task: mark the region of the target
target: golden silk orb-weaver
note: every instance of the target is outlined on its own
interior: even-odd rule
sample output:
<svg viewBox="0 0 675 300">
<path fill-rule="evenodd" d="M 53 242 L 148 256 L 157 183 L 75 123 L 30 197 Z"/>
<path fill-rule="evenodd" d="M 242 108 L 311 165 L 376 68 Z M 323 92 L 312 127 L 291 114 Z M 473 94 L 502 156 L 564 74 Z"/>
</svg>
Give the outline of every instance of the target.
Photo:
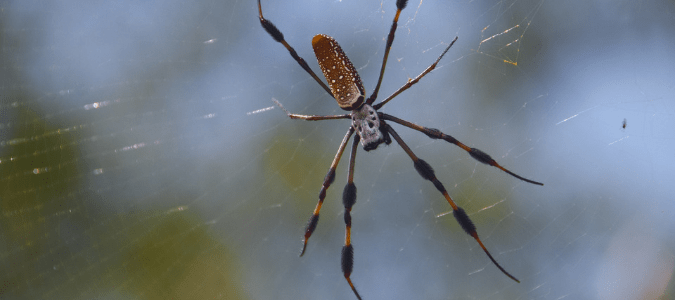
<svg viewBox="0 0 675 300">
<path fill-rule="evenodd" d="M 383 77 L 388 57 L 394 38 L 400 13 L 407 6 L 407 0 L 396 0 L 397 10 L 386 43 L 384 55 L 378 81 L 372 94 L 366 98 L 366 92 L 358 73 L 337 42 L 331 37 L 321 34 L 314 36 L 312 44 L 318 63 L 328 84 L 325 84 L 287 42 L 279 29 L 263 16 L 260 0 L 258 0 L 259 17 L 262 27 L 271 35 L 274 40 L 282 44 L 301 67 L 327 92 L 335 99 L 340 107 L 350 113 L 339 115 L 303 115 L 290 113 L 276 99 L 272 99 L 291 118 L 312 121 L 340 119 L 351 119 L 351 124 L 339 147 L 321 187 L 318 202 L 306 226 L 300 257 L 305 253 L 307 243 L 318 223 L 320 211 L 328 189 L 335 179 L 335 171 L 350 138 L 356 132 L 351 148 L 347 183 L 343 191 L 344 219 L 346 227 L 345 241 L 341 255 L 341 265 L 344 276 L 356 297 L 362 299 L 350 278 L 353 268 L 354 252 L 351 240 L 351 210 L 356 201 L 356 187 L 353 180 L 356 150 L 360 142 L 365 151 L 375 150 L 382 143 L 390 145 L 392 136 L 413 161 L 414 167 L 423 178 L 432 182 L 452 207 L 454 217 L 466 233 L 474 238 L 495 266 L 507 276 L 515 281 L 521 282 L 497 263 L 478 236 L 475 226 L 464 210 L 454 202 L 442 184 L 436 177 L 433 169 L 427 162 L 417 157 L 391 126 L 386 121 L 390 121 L 421 132 L 433 139 L 441 139 L 458 146 L 479 162 L 496 167 L 516 178 L 532 184 L 543 185 L 542 183 L 524 178 L 508 170 L 500 165 L 486 153 L 478 149 L 469 147 L 437 129 L 424 127 L 379 111 L 386 103 L 415 84 L 426 75 L 431 72 L 456 41 L 456 36 L 434 62 L 415 78 L 410 80 L 384 100 L 374 105 Z"/>
</svg>

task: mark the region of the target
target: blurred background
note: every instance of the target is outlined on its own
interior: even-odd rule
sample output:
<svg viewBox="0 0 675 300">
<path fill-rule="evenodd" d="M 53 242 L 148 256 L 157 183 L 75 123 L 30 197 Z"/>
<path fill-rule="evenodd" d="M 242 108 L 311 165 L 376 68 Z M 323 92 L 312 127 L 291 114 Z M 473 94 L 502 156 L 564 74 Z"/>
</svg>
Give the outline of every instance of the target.
<svg viewBox="0 0 675 300">
<path fill-rule="evenodd" d="M 342 120 L 315 122 L 290 119 L 270 101 L 276 98 L 295 114 L 343 114 L 332 98 L 259 25 L 256 1 L 25 1 L 0 1 L 0 299 L 355 299 L 340 270 L 340 251 L 344 241 L 342 195 L 348 159 L 344 156 L 321 212 L 321 219 L 304 256 L 298 258 L 305 223 L 317 202 L 320 186 L 350 121 Z M 356 161 L 357 202 L 352 213 L 355 263 L 352 279 L 364 299 L 673 299 L 675 254 L 674 156 L 675 134 L 675 1 L 417 0 L 403 10 L 380 92 L 381 100 L 429 66 L 456 35 L 459 39 L 432 73 L 384 107 L 382 111 L 442 131 L 493 156 L 502 165 L 520 175 L 545 183 L 543 187 L 522 182 L 495 168 L 479 164 L 461 149 L 404 127 L 393 126 L 416 154 L 430 163 L 454 200 L 467 211 L 487 247 L 504 268 L 522 281 L 517 284 L 502 274 L 450 215 L 435 217 L 451 209 L 440 193 L 418 175 L 407 155 L 395 143 L 367 153 L 360 148 Z M 387 34 L 396 11 L 394 1 L 266 1 L 262 3 L 265 16 L 280 28 L 291 45 L 321 77 L 310 43 L 318 32 L 335 37 L 358 70 L 369 94 L 375 87 Z"/>
</svg>

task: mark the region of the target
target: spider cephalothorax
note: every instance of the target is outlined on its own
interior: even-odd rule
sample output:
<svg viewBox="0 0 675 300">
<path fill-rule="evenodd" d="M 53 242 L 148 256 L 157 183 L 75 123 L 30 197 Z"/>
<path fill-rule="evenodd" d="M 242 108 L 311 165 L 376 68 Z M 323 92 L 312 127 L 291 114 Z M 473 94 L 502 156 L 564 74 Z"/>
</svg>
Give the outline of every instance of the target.
<svg viewBox="0 0 675 300">
<path fill-rule="evenodd" d="M 365 151 L 375 150 L 381 143 L 390 144 L 391 140 L 384 126 L 383 121 L 380 120 L 376 111 L 373 107 L 367 104 L 363 104 L 360 108 L 353 110 L 350 114 L 352 122 L 352 126 L 360 137 L 360 141 Z"/>
<path fill-rule="evenodd" d="M 424 127 L 378 111 L 383 106 L 395 97 L 415 84 L 427 74 L 433 70 L 457 39 L 457 37 L 448 45 L 434 63 L 413 79 L 407 81 L 403 86 L 379 103 L 374 105 L 382 80 L 389 52 L 393 42 L 399 16 L 407 4 L 407 0 L 396 0 L 397 10 L 388 36 L 378 82 L 371 96 L 366 100 L 366 93 L 358 73 L 337 42 L 331 37 L 319 34 L 311 40 L 318 63 L 327 81 L 328 86 L 317 76 L 307 64 L 285 40 L 282 33 L 269 21 L 263 17 L 260 0 L 258 0 L 260 22 L 263 28 L 278 42 L 284 46 L 298 63 L 320 86 L 334 98 L 342 109 L 351 112 L 348 114 L 323 116 L 291 114 L 276 99 L 272 100 L 293 119 L 302 119 L 312 121 L 338 119 L 352 119 L 351 124 L 340 145 L 322 185 L 317 205 L 306 226 L 301 257 L 305 252 L 308 240 L 316 228 L 319 219 L 319 215 L 327 190 L 334 180 L 337 166 L 350 138 L 356 132 L 351 148 L 347 183 L 343 192 L 345 231 L 345 242 L 341 256 L 341 265 L 344 276 L 357 298 L 361 298 L 350 278 L 353 267 L 353 246 L 351 242 L 351 210 L 356 201 L 356 187 L 354 183 L 354 167 L 357 148 L 359 141 L 366 151 L 375 150 L 381 143 L 390 144 L 392 136 L 411 159 L 415 168 L 422 178 L 431 181 L 452 207 L 453 215 L 464 231 L 474 238 L 496 267 L 514 281 L 520 282 L 498 264 L 481 241 L 474 225 L 465 211 L 454 202 L 440 181 L 436 178 L 434 170 L 427 162 L 417 157 L 397 133 L 385 120 L 393 122 L 421 132 L 433 139 L 441 139 L 458 146 L 479 162 L 496 167 L 521 180 L 538 185 L 544 184 L 521 177 L 504 168 L 487 154 L 479 149 L 468 147 L 451 136 L 436 129 Z"/>
</svg>

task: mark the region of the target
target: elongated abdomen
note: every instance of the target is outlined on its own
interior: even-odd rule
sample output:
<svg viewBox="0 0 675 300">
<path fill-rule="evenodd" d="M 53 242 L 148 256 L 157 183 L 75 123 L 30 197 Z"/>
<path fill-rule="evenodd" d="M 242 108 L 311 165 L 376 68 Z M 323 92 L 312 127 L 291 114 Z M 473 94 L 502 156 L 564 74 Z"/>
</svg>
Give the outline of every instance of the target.
<svg viewBox="0 0 675 300">
<path fill-rule="evenodd" d="M 337 42 L 333 38 L 322 34 L 318 34 L 312 40 L 312 45 L 319 65 L 325 77 L 333 95 L 338 104 L 342 109 L 350 111 L 360 107 L 364 103 L 365 91 L 362 82 L 356 70 Z"/>
</svg>

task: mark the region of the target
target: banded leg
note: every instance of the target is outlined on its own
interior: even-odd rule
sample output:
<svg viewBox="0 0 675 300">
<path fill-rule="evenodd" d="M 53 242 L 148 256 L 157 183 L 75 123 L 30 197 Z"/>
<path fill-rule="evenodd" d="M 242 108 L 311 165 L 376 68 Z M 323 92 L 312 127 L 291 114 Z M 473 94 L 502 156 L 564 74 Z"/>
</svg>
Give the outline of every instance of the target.
<svg viewBox="0 0 675 300">
<path fill-rule="evenodd" d="M 276 103 L 276 105 L 280 107 L 291 119 L 302 119 L 310 121 L 326 120 L 335 119 L 349 119 L 350 115 L 349 114 L 337 115 L 329 115 L 325 116 L 315 115 L 307 115 L 293 114 L 286 110 L 280 102 L 274 98 L 272 98 L 272 101 Z"/>
<path fill-rule="evenodd" d="M 434 70 L 437 65 L 443 57 L 454 44 L 459 37 L 455 37 L 451 43 L 446 48 L 436 60 L 435 62 L 428 67 L 423 72 L 413 79 L 409 81 L 388 97 L 384 100 L 377 104 L 372 107 L 377 110 L 378 110 L 388 102 L 404 91 L 406 90 L 415 84 L 426 75 L 433 70 Z"/>
<path fill-rule="evenodd" d="M 388 56 L 394 39 L 395 33 L 397 26 L 398 19 L 402 10 L 407 6 L 407 0 L 397 0 L 397 11 L 391 26 L 386 43 L 384 55 L 379 77 L 378 81 L 374 90 L 370 97 L 367 99 L 366 103 L 370 105 L 376 100 L 381 84 L 387 61 L 388 61 Z"/>
<path fill-rule="evenodd" d="M 361 298 L 354 286 L 350 278 L 353 268 L 353 264 L 354 260 L 353 255 L 353 247 L 351 243 L 351 210 L 356 201 L 356 187 L 353 181 L 354 168 L 356 151 L 359 144 L 360 137 L 357 134 L 352 142 L 352 150 L 351 148 L 348 176 L 348 181 L 343 192 L 343 204 L 345 209 L 344 218 L 346 228 L 345 231 L 345 244 L 342 249 L 341 256 L 341 266 L 344 276 L 357 298 L 361 300 Z"/>
<path fill-rule="evenodd" d="M 496 167 L 516 178 L 529 183 L 543 186 L 544 184 L 520 176 L 501 166 L 488 154 L 476 148 L 472 148 L 467 146 L 451 136 L 443 133 L 437 129 L 424 127 L 381 112 L 380 117 L 385 120 L 389 120 L 421 132 L 433 139 L 442 139 L 458 146 L 469 153 L 476 160 L 484 164 Z"/>
<path fill-rule="evenodd" d="M 443 185 L 436 177 L 433 169 L 427 162 L 417 157 L 395 131 L 389 126 L 387 124 L 385 129 L 392 135 L 397 142 L 410 157 L 414 161 L 414 166 L 418 173 L 424 178 L 432 182 L 437 189 L 441 192 L 453 209 L 453 215 L 465 232 L 474 238 L 496 267 L 497 267 L 507 276 L 517 282 L 521 282 L 510 274 L 503 268 L 499 265 L 486 248 L 478 236 L 475 226 L 468 216 L 465 211 L 454 202 L 449 195 Z"/>
<path fill-rule="evenodd" d="M 336 154 L 327 174 L 326 175 L 319 194 L 319 200 L 314 210 L 312 215 L 309 219 L 305 229 L 305 233 L 303 241 L 303 246 L 301 251 L 300 256 L 303 256 L 305 252 L 308 240 L 317 226 L 319 218 L 319 214 L 324 200 L 326 195 L 326 191 L 335 179 L 335 171 L 347 144 L 351 136 L 354 132 L 354 130 L 351 126 L 343 139 Z"/>
<path fill-rule="evenodd" d="M 321 81 L 319 77 L 314 73 L 302 57 L 300 57 L 294 49 L 285 40 L 283 35 L 279 29 L 270 21 L 264 18 L 263 15 L 260 0 L 258 0 L 259 15 L 259 19 L 262 26 L 273 38 L 276 41 L 282 44 L 288 50 L 290 54 L 306 72 L 312 76 L 324 89 L 329 94 L 333 97 L 333 95 L 327 85 Z"/>
</svg>

